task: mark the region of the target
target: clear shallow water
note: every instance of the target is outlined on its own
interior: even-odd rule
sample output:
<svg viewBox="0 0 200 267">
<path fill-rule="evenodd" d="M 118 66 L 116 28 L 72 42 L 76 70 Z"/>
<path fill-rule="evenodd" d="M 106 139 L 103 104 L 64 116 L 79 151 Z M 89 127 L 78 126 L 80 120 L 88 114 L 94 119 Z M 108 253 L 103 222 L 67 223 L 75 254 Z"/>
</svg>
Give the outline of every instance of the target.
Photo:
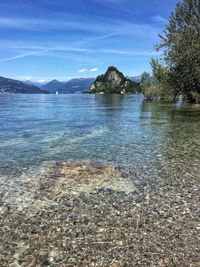
<svg viewBox="0 0 200 267">
<path fill-rule="evenodd" d="M 65 160 L 70 158 L 95 160 L 105 162 L 113 162 L 121 167 L 126 173 L 135 179 L 146 179 L 150 176 L 161 175 L 165 176 L 172 175 L 194 175 L 199 171 L 200 161 L 200 106 L 190 105 L 171 104 L 158 102 L 149 103 L 144 101 L 141 95 L 55 95 L 0 95 L 0 176 L 17 176 L 26 168 L 40 165 L 43 161 L 52 160 Z"/>
</svg>

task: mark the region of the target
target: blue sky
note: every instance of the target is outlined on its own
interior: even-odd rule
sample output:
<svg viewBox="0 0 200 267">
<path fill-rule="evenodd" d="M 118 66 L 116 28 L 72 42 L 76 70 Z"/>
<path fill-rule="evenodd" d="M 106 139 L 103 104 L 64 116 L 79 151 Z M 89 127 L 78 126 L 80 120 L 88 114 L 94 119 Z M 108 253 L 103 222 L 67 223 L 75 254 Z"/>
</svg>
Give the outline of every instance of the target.
<svg viewBox="0 0 200 267">
<path fill-rule="evenodd" d="M 154 46 L 159 42 L 158 33 L 162 32 L 166 24 L 172 10 L 173 11 L 178 0 L 62 0 L 0 0 L 0 76 L 9 77 L 24 80 L 28 79 L 36 81 L 57 79 L 60 80 L 67 80 L 74 77 L 95 77 L 99 74 L 104 72 L 108 66 L 113 65 L 117 67 L 125 74 L 131 76 L 139 75 L 144 71 L 150 71 L 149 60 L 153 57 L 159 57 L 159 54 L 155 51 Z"/>
</svg>

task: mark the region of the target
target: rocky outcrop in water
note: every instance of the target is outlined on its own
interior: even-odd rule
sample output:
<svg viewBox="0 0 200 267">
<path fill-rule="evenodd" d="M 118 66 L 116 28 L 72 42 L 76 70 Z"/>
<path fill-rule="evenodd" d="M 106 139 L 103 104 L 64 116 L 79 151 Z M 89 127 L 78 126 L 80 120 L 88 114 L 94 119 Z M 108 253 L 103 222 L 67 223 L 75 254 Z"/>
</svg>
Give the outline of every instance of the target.
<svg viewBox="0 0 200 267">
<path fill-rule="evenodd" d="M 90 88 L 90 93 L 96 93 L 100 94 L 104 93 L 109 94 L 115 94 L 113 93 L 119 94 L 132 93 L 136 93 L 140 91 L 139 84 L 125 77 L 117 68 L 113 67 L 109 67 L 106 72 L 105 74 L 98 76 Z"/>
</svg>

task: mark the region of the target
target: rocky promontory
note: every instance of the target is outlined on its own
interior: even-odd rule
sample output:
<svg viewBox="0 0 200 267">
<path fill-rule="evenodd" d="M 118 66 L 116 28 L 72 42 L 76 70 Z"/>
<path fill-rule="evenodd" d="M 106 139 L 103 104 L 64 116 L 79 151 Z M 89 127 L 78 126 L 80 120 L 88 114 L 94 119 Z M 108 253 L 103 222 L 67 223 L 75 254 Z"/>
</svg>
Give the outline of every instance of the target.
<svg viewBox="0 0 200 267">
<path fill-rule="evenodd" d="M 121 94 L 132 93 L 136 93 L 140 91 L 139 87 L 139 83 L 134 82 L 129 79 L 125 77 L 123 73 L 119 71 L 116 67 L 111 66 L 107 69 L 106 73 L 99 76 L 96 79 L 90 88 L 89 93 L 104 94 L 102 93 L 109 94 Z"/>
</svg>

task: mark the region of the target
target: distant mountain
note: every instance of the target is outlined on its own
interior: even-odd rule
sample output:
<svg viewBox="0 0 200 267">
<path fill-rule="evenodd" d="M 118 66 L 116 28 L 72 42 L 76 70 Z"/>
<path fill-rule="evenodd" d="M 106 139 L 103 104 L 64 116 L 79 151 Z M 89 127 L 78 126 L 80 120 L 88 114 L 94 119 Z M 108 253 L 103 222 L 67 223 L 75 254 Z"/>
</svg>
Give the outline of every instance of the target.
<svg viewBox="0 0 200 267">
<path fill-rule="evenodd" d="M 141 82 L 141 75 L 137 76 L 130 76 L 126 77 L 133 81 L 139 83 Z"/>
<path fill-rule="evenodd" d="M 55 93 L 56 91 L 60 91 L 60 89 L 64 84 L 64 83 L 57 80 L 53 80 L 45 84 L 41 87 L 41 89 L 49 92 L 50 93 Z"/>
<path fill-rule="evenodd" d="M 54 80 L 49 82 L 41 87 L 42 89 L 51 93 L 55 93 L 57 91 L 60 93 L 66 94 L 69 93 L 80 93 L 88 90 L 93 82 L 94 82 L 95 78 L 74 78 L 76 79 L 72 79 L 66 82 L 61 82 L 57 80 Z"/>
<path fill-rule="evenodd" d="M 129 79 L 135 82 L 140 83 L 141 81 L 142 75 L 138 76 L 132 76 L 134 77 L 128 76 Z M 153 76 L 150 76 L 150 80 L 153 81 Z"/>
<path fill-rule="evenodd" d="M 74 78 L 76 79 L 72 79 L 66 82 L 61 89 L 61 92 L 76 93 L 78 93 L 83 92 L 88 90 L 93 82 L 94 82 L 95 78 Z"/>
<path fill-rule="evenodd" d="M 104 94 L 102 93 L 111 94 L 121 94 L 132 93 L 136 93 L 140 91 L 139 84 L 125 77 L 122 72 L 121 72 L 115 67 L 112 66 L 107 69 L 106 73 L 99 76 L 96 79 L 90 88 L 89 93 L 93 93 Z"/>
<path fill-rule="evenodd" d="M 27 84 L 36 86 L 40 88 L 46 84 L 48 82 L 36 82 L 29 80 L 25 80 L 27 81 L 22 81 L 22 82 Z"/>
<path fill-rule="evenodd" d="M 47 93 L 39 88 L 39 87 L 32 85 L 27 84 L 22 82 L 18 80 L 10 79 L 11 78 L 0 77 L 0 93 L 17 93 L 32 94 L 36 94 Z"/>
</svg>

